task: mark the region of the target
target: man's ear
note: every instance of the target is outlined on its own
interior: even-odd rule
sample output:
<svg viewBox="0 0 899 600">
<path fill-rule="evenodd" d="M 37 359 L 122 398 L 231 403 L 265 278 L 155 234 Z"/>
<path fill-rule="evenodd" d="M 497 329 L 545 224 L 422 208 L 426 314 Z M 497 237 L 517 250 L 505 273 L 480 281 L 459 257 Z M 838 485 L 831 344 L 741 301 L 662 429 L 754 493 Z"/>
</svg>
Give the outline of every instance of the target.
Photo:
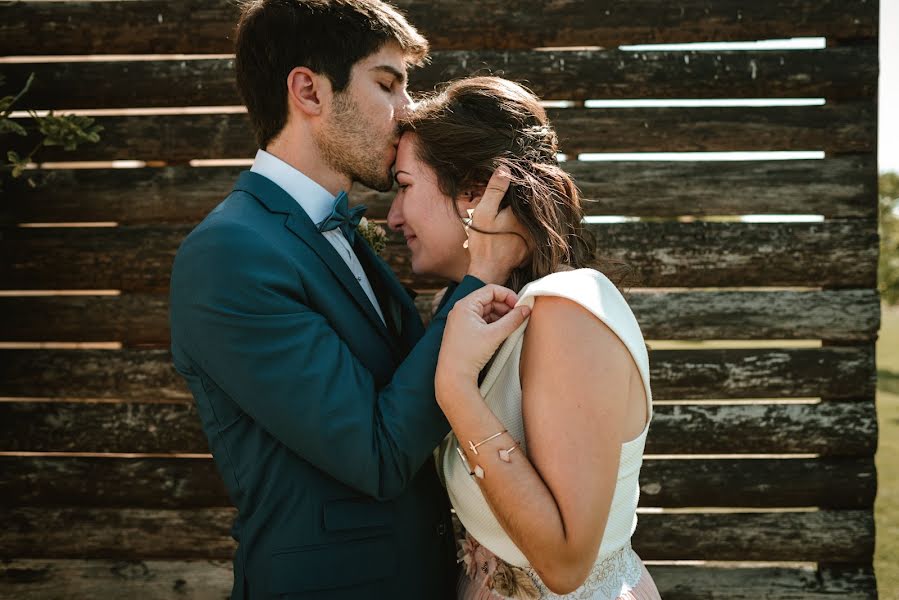
<svg viewBox="0 0 899 600">
<path fill-rule="evenodd" d="M 288 74 L 287 81 L 288 101 L 289 105 L 309 116 L 317 116 L 321 115 L 324 103 L 331 95 L 330 81 L 306 67 L 296 67 Z"/>
</svg>

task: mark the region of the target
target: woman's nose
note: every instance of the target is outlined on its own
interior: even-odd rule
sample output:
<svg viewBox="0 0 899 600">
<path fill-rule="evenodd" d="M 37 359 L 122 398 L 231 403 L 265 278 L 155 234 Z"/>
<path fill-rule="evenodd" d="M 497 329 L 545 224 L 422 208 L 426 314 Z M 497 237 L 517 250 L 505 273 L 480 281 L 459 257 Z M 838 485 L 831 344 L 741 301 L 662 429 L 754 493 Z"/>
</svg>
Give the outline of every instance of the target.
<svg viewBox="0 0 899 600">
<path fill-rule="evenodd" d="M 399 192 L 395 197 L 390 207 L 387 217 L 387 222 L 389 227 L 394 230 L 399 231 L 404 223 L 402 212 L 402 204 L 401 195 Z"/>
</svg>

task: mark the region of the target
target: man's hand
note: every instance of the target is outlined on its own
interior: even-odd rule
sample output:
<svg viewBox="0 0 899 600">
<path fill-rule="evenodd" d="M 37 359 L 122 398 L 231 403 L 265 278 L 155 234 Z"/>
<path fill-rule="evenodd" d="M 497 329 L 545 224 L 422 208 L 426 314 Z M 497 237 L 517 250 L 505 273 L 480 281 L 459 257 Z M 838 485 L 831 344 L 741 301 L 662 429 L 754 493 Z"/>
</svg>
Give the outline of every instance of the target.
<svg viewBox="0 0 899 600">
<path fill-rule="evenodd" d="M 478 278 L 486 283 L 503 284 L 507 281 L 513 269 L 523 264 L 527 259 L 529 251 L 526 241 L 527 231 L 508 207 L 500 211 L 499 205 L 510 185 L 510 177 L 507 170 L 501 167 L 494 172 L 478 205 L 474 212 L 468 247 L 471 257 L 468 274 Z"/>
</svg>

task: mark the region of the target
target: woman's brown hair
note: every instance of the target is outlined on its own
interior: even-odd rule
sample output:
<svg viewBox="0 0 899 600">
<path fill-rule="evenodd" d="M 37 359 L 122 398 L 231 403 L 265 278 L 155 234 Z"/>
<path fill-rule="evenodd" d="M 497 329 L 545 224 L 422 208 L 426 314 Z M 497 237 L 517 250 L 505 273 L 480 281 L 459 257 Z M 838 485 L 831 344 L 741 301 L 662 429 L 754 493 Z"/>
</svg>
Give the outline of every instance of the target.
<svg viewBox="0 0 899 600">
<path fill-rule="evenodd" d="M 498 77 L 474 77 L 451 82 L 439 93 L 421 101 L 400 128 L 415 133 L 417 157 L 435 172 L 439 189 L 453 201 L 463 192 L 484 187 L 494 171 L 503 165 L 511 173 L 511 184 L 499 208 L 509 207 L 528 232 L 533 253 L 528 263 L 513 271 L 507 286 L 517 291 L 529 282 L 567 267 L 582 268 L 593 260 L 593 241 L 582 225 L 583 213 L 579 192 L 570 177 L 557 162 L 558 140 L 537 97 L 519 84 Z"/>
</svg>

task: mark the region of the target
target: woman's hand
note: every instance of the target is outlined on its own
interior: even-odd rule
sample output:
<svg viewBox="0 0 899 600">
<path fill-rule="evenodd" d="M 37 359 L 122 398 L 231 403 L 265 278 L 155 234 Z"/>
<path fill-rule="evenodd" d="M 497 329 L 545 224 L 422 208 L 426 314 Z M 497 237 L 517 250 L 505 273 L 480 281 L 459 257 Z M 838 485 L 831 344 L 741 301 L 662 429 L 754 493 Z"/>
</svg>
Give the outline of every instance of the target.
<svg viewBox="0 0 899 600">
<path fill-rule="evenodd" d="M 507 170 L 501 167 L 493 173 L 473 214 L 471 226 L 468 230 L 469 235 L 468 248 L 470 255 L 470 262 L 468 273 L 486 283 L 505 283 L 513 270 L 525 262 L 529 254 L 527 242 L 527 232 L 512 212 L 511 208 L 499 209 L 500 204 L 510 185 L 510 176 Z"/>
<path fill-rule="evenodd" d="M 504 340 L 522 324 L 530 313 L 530 306 L 516 306 L 518 296 L 509 289 L 496 285 L 487 285 L 458 301 L 448 315 L 437 366 L 435 384 L 439 391 L 442 386 L 476 385 L 479 374 Z M 441 395 L 438 391 L 438 401 Z"/>
</svg>

